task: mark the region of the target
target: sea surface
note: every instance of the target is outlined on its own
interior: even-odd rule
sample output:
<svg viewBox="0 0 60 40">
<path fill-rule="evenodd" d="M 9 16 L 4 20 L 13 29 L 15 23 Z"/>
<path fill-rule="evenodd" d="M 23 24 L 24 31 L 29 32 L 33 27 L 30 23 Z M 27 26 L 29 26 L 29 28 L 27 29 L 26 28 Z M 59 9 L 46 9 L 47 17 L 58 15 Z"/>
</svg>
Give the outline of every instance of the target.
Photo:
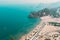
<svg viewBox="0 0 60 40">
<path fill-rule="evenodd" d="M 32 30 L 40 21 L 40 19 L 38 18 L 34 18 L 32 19 L 28 18 L 28 16 L 30 13 L 30 12 L 39 10 L 43 7 L 42 6 L 38 8 L 37 8 L 35 4 L 35 6 L 31 5 L 0 5 L 0 40 L 12 40 L 13 39 L 18 40 L 22 35 L 26 34 Z"/>
</svg>

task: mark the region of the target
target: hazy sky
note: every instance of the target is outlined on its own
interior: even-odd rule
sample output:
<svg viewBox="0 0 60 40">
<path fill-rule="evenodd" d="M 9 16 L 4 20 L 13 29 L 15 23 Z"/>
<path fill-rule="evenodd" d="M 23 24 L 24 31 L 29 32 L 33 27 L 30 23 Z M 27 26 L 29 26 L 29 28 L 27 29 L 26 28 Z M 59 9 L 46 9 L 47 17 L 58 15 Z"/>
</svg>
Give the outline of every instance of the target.
<svg viewBox="0 0 60 40">
<path fill-rule="evenodd" d="M 0 4 L 28 4 L 26 3 L 35 4 L 38 3 L 36 4 L 41 3 L 52 3 L 59 2 L 60 0 L 0 0 Z"/>
</svg>

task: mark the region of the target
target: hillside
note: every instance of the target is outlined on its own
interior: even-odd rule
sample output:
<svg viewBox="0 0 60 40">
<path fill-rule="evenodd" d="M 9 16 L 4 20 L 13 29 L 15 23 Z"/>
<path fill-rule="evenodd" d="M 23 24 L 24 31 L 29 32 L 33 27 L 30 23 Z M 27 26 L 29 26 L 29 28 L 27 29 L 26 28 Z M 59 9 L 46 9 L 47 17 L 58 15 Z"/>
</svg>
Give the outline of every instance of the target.
<svg viewBox="0 0 60 40">
<path fill-rule="evenodd" d="M 27 17 L 32 18 L 36 18 L 46 16 L 50 15 L 52 17 L 56 17 L 56 18 L 60 17 L 60 7 L 56 7 L 58 8 L 45 8 L 36 12 L 31 12 L 29 16 Z"/>
</svg>

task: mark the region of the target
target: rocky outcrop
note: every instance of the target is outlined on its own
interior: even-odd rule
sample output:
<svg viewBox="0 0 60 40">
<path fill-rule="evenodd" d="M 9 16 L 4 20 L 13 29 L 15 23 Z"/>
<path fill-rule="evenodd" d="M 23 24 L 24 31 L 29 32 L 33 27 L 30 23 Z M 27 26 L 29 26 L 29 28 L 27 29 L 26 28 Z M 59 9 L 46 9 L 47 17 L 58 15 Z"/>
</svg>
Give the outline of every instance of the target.
<svg viewBox="0 0 60 40">
<path fill-rule="evenodd" d="M 29 18 L 38 18 L 39 17 L 47 16 L 49 15 L 53 17 L 60 17 L 60 9 L 59 8 L 50 8 L 50 9 L 49 8 L 45 8 L 36 12 L 31 12 L 31 14 L 28 16 Z M 58 13 L 57 11 L 59 11 Z M 59 10 L 58 10 L 59 9 Z"/>
</svg>

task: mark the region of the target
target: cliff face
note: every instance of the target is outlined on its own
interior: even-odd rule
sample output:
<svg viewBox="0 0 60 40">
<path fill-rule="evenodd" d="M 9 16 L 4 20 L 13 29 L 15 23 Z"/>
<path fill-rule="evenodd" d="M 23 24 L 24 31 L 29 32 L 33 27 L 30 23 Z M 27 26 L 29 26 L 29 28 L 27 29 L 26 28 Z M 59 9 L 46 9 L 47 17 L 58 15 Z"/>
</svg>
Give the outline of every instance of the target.
<svg viewBox="0 0 60 40">
<path fill-rule="evenodd" d="M 47 16 L 49 15 L 53 17 L 58 17 L 56 18 L 60 17 L 60 8 L 45 8 L 36 12 L 31 12 L 31 14 L 27 17 L 32 18 L 36 18 L 40 17 Z"/>
</svg>

